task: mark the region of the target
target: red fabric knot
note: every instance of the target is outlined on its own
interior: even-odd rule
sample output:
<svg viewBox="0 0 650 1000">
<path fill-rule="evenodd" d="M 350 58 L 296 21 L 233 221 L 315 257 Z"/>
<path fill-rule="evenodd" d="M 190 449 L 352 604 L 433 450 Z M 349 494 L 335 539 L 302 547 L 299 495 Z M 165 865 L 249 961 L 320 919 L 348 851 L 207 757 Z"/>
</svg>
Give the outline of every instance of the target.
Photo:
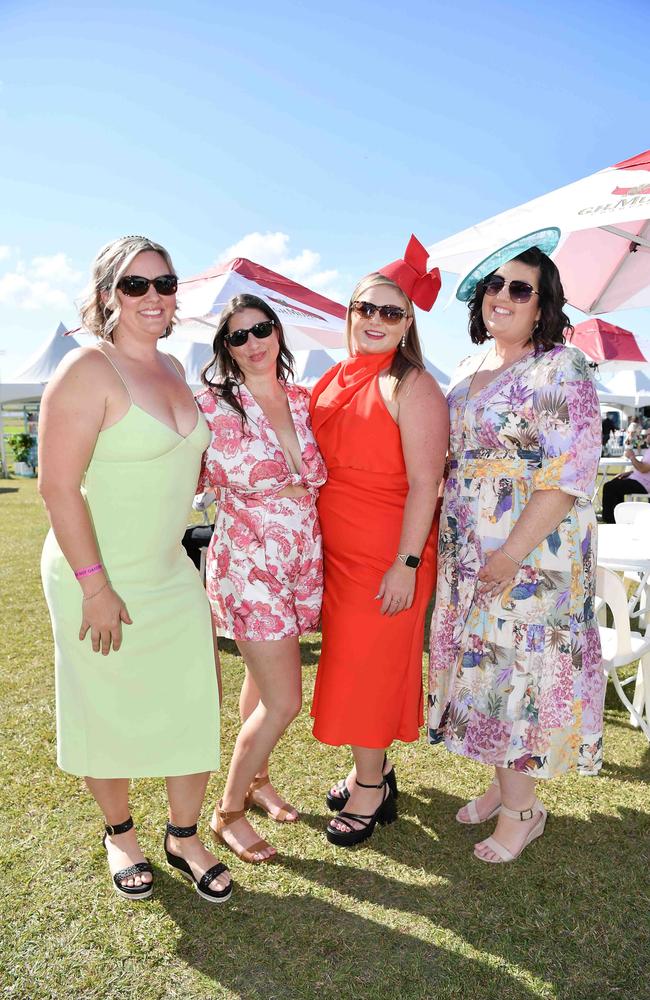
<svg viewBox="0 0 650 1000">
<path fill-rule="evenodd" d="M 439 269 L 435 267 L 427 272 L 428 252 L 415 236 L 412 234 L 403 257 L 379 269 L 379 273 L 391 279 L 417 307 L 429 312 L 435 302 L 441 287 L 441 278 Z"/>
</svg>

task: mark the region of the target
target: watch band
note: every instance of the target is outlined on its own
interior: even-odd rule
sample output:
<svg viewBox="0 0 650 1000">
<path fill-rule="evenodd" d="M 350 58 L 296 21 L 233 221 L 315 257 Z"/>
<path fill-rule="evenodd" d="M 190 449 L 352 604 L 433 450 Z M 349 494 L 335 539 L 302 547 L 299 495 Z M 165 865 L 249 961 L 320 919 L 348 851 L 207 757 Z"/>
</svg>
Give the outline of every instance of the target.
<svg viewBox="0 0 650 1000">
<path fill-rule="evenodd" d="M 406 566 L 410 568 L 418 568 L 421 562 L 421 557 L 412 554 L 404 553 L 398 553 L 397 558 Z"/>
</svg>

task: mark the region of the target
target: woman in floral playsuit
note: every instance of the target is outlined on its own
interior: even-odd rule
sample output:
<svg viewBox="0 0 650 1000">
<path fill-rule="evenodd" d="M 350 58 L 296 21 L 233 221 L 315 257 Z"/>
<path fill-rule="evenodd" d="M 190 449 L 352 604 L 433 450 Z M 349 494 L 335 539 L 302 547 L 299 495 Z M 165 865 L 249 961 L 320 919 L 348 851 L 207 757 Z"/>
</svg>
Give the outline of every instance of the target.
<svg viewBox="0 0 650 1000">
<path fill-rule="evenodd" d="M 278 822 L 295 821 L 298 813 L 278 796 L 268 777 L 268 758 L 277 741 L 300 710 L 302 693 L 299 636 L 318 628 L 322 597 L 322 547 L 316 504 L 319 487 L 326 481 L 326 469 L 311 432 L 308 392 L 290 382 L 292 361 L 278 317 L 264 301 L 252 295 L 240 295 L 231 300 L 223 311 L 214 342 L 214 357 L 202 375 L 207 388 L 196 397 L 213 435 L 204 457 L 199 490 L 213 490 L 217 496 L 217 517 L 207 560 L 206 585 L 218 634 L 235 640 L 247 667 L 240 700 L 242 727 L 237 739 L 223 797 L 216 807 L 211 826 L 216 836 L 244 860 L 256 863 L 272 858 L 276 851 L 258 836 L 243 814 L 247 805 L 257 805 Z"/>
</svg>

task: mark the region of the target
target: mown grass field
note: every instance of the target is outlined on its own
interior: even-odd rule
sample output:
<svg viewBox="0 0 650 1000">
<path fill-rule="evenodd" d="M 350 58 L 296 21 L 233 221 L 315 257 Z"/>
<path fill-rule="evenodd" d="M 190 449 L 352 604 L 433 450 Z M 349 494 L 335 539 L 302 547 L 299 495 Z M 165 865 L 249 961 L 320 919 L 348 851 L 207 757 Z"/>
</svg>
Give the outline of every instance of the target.
<svg viewBox="0 0 650 1000">
<path fill-rule="evenodd" d="M 347 753 L 320 746 L 311 736 L 307 707 L 276 751 L 273 772 L 277 784 L 302 813 L 299 825 L 282 827 L 258 816 L 258 829 L 280 849 L 278 863 L 255 867 L 226 856 L 236 884 L 231 903 L 217 908 L 204 904 L 165 863 L 161 842 L 166 815 L 161 781 L 136 782 L 131 803 L 143 847 L 155 866 L 155 898 L 133 905 L 112 893 L 101 840 L 102 820 L 80 781 L 56 769 L 52 644 L 37 568 L 47 522 L 32 480 L 0 481 L 0 572 L 2 592 L 2 890 L 0 912 L 2 997 L 24 1000 L 79 998 L 86 1000 L 201 1000 L 325 998 L 527 1000 L 538 999 L 650 998 L 650 750 L 643 736 L 631 729 L 610 691 L 607 704 L 605 768 L 597 779 L 566 778 L 544 785 L 541 794 L 550 814 L 546 833 L 515 865 L 487 866 L 471 857 L 476 830 L 454 822 L 456 808 L 486 784 L 485 769 L 422 742 L 394 749 L 401 792 L 399 822 L 376 833 L 369 846 L 350 852 L 326 843 L 324 789 L 348 767 Z M 223 766 L 227 766 L 237 726 L 236 703 L 243 668 L 231 645 L 223 653 L 225 684 Z M 305 706 L 309 704 L 318 656 L 318 638 L 304 642 Z M 206 834 L 210 802 L 223 787 L 223 771 L 212 776 L 201 826 Z"/>
</svg>

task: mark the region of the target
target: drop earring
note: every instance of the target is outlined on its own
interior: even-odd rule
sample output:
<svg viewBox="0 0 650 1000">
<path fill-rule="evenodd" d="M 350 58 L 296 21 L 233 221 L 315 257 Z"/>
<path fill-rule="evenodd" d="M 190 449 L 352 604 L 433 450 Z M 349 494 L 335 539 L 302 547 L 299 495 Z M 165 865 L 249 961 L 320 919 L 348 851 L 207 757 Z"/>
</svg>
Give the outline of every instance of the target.
<svg viewBox="0 0 650 1000">
<path fill-rule="evenodd" d="M 400 346 L 403 350 L 404 349 L 406 345 L 406 332 L 402 337 L 401 339 Z"/>
</svg>

